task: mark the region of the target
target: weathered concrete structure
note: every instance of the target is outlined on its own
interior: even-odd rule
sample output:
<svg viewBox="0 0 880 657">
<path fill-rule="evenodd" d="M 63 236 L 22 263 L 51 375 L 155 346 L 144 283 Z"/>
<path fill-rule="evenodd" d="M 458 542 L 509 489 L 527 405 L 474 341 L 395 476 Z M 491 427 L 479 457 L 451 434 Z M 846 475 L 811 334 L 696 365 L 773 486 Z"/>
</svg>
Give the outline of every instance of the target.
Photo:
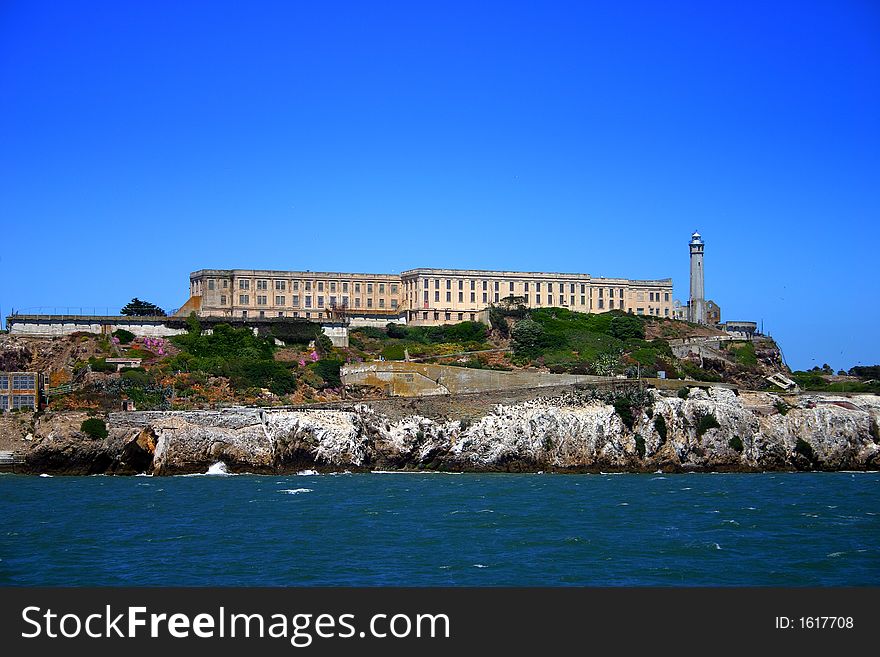
<svg viewBox="0 0 880 657">
<path fill-rule="evenodd" d="M 381 389 L 391 396 L 409 397 L 435 395 L 482 392 L 496 390 L 549 387 L 562 385 L 608 383 L 614 382 L 613 378 L 588 375 L 556 374 L 540 372 L 491 370 L 395 361 L 372 362 L 342 367 L 340 374 L 344 385 L 369 386 Z"/>
<path fill-rule="evenodd" d="M 690 252 L 690 297 L 688 305 L 688 321 L 701 324 L 707 324 L 704 284 L 704 271 L 703 266 L 704 244 L 699 233 L 695 231 L 689 244 Z"/>
</svg>

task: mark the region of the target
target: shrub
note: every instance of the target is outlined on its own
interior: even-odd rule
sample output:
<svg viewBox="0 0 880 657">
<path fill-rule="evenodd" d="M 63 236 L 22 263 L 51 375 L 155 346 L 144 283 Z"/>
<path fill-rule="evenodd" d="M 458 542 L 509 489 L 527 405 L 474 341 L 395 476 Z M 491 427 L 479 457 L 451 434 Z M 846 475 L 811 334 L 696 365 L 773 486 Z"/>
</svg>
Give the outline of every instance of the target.
<svg viewBox="0 0 880 657">
<path fill-rule="evenodd" d="M 331 353 L 333 348 L 332 340 L 325 334 L 321 333 L 315 340 L 316 351 L 322 356 L 327 355 Z"/>
<path fill-rule="evenodd" d="M 619 339 L 624 341 L 632 339 L 644 339 L 645 335 L 643 322 L 634 316 L 620 315 L 615 317 L 610 321 L 609 330 L 609 334 Z"/>
<path fill-rule="evenodd" d="M 405 357 L 405 345 L 401 344 L 392 344 L 382 348 L 381 355 L 387 360 L 403 360 Z"/>
<path fill-rule="evenodd" d="M 132 382 L 132 384 L 140 386 L 146 386 L 152 384 L 152 379 L 149 373 L 148 373 L 142 368 L 127 368 L 122 371 L 121 376 L 122 379 Z"/>
<path fill-rule="evenodd" d="M 502 337 L 510 337 L 510 327 L 507 321 L 504 311 L 500 308 L 493 305 L 489 311 L 489 318 L 491 327 L 497 331 Z"/>
<path fill-rule="evenodd" d="M 654 426 L 657 432 L 661 439 L 661 442 L 665 442 L 667 438 L 667 427 L 665 419 L 663 415 L 657 414 L 654 419 Z"/>
<path fill-rule="evenodd" d="M 640 458 L 644 458 L 646 451 L 646 447 L 644 438 L 640 435 L 636 433 L 635 440 L 636 450 Z"/>
<path fill-rule="evenodd" d="M 697 430 L 697 436 L 702 437 L 708 430 L 721 427 L 713 413 L 706 413 L 699 416 L 696 426 Z"/>
<path fill-rule="evenodd" d="M 775 402 L 774 406 L 778 413 L 784 416 L 792 407 L 783 400 L 779 399 Z"/>
<path fill-rule="evenodd" d="M 89 366 L 93 372 L 116 372 L 116 365 L 106 363 L 106 358 L 99 358 L 91 357 L 88 361 Z"/>
<path fill-rule="evenodd" d="M 271 326 L 271 333 L 273 337 L 281 341 L 286 345 L 291 345 L 295 344 L 306 345 L 313 340 L 317 339 L 321 332 L 321 328 L 319 324 L 304 320 L 302 321 L 287 321 L 275 323 Z"/>
<path fill-rule="evenodd" d="M 118 329 L 111 334 L 118 339 L 120 344 L 124 344 L 123 345 L 131 343 L 135 336 L 134 334 L 126 330 L 122 329 Z"/>
<path fill-rule="evenodd" d="M 728 446 L 732 449 L 740 453 L 743 452 L 744 448 L 743 442 L 739 436 L 734 436 L 728 441 Z"/>
<path fill-rule="evenodd" d="M 384 339 L 388 337 L 385 331 L 375 327 L 364 326 L 366 327 L 358 327 L 352 330 L 352 333 L 360 335 L 368 338 L 377 339 Z"/>
<path fill-rule="evenodd" d="M 386 325 L 387 337 L 392 338 L 398 338 L 402 339 L 407 337 L 408 333 L 407 326 L 391 322 Z"/>
<path fill-rule="evenodd" d="M 80 430 L 91 438 L 102 440 L 108 436 L 108 432 L 104 420 L 97 418 L 89 418 L 82 422 Z"/>
<path fill-rule="evenodd" d="M 688 386 L 684 386 L 677 391 L 677 396 L 682 399 L 687 399 L 690 393 L 690 389 Z"/>
<path fill-rule="evenodd" d="M 337 388 L 342 385 L 340 373 L 340 369 L 343 364 L 341 360 L 327 359 L 322 359 L 309 366 L 324 382 L 324 387 Z"/>
<path fill-rule="evenodd" d="M 634 418 L 632 406 L 632 402 L 626 397 L 621 397 L 614 400 L 613 405 L 616 411 L 621 418 L 624 424 L 631 430 L 634 428 Z"/>
<path fill-rule="evenodd" d="M 800 438 L 798 438 L 796 444 L 794 452 L 808 459 L 811 462 L 813 462 L 815 457 L 814 451 L 811 445 L 807 442 Z"/>
</svg>

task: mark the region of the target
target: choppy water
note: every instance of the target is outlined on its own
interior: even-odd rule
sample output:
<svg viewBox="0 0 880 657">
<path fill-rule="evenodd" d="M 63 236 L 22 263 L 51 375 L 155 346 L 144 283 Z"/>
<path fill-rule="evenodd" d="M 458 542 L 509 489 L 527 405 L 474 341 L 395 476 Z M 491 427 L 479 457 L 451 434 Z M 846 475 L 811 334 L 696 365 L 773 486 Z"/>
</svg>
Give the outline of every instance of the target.
<svg viewBox="0 0 880 657">
<path fill-rule="evenodd" d="M 348 474 L 291 476 L 89 477 L 50 477 L 0 476 L 0 585 L 585 585 L 880 585 L 880 473 L 601 475 Z"/>
</svg>

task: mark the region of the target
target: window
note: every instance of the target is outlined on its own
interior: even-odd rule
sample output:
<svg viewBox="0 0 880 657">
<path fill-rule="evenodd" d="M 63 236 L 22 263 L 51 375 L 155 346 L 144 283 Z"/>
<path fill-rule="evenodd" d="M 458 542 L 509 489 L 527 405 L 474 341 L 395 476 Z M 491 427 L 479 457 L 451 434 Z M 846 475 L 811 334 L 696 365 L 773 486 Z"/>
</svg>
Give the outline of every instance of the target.
<svg viewBox="0 0 880 657">
<path fill-rule="evenodd" d="M 575 285 L 576 284 L 572 283 L 570 285 L 570 293 L 575 293 Z"/>
<path fill-rule="evenodd" d="M 323 308 L 324 306 L 324 296 L 319 295 L 317 298 L 317 304 L 318 308 Z"/>
<path fill-rule="evenodd" d="M 213 279 L 209 279 L 208 282 L 208 290 L 214 290 L 215 288 L 215 280 Z"/>
<path fill-rule="evenodd" d="M 317 284 L 317 291 L 319 292 L 323 292 L 324 290 L 324 283 L 323 281 L 319 281 Z"/>
<path fill-rule="evenodd" d="M 368 283 L 366 287 L 366 290 L 367 294 L 372 295 L 373 293 L 373 285 L 372 283 Z"/>
<path fill-rule="evenodd" d="M 227 301 L 227 296 L 225 295 L 221 295 L 220 298 L 220 305 L 226 305 Z"/>
<path fill-rule="evenodd" d="M 355 283 L 354 288 L 354 290 L 356 294 L 360 294 L 361 292 L 361 284 L 359 283 Z"/>
<path fill-rule="evenodd" d="M 343 296 L 342 299 L 342 304 L 344 307 L 348 307 L 349 303 L 349 297 L 347 296 Z"/>
<path fill-rule="evenodd" d="M 463 313 L 458 313 L 457 317 L 458 319 L 458 321 L 463 321 Z"/>
<path fill-rule="evenodd" d="M 426 291 L 424 291 L 424 303 L 427 304 L 429 300 L 429 293 L 426 289 Z"/>
<path fill-rule="evenodd" d="M 260 290 L 267 290 L 267 281 L 265 280 L 257 280 L 257 289 Z"/>
<path fill-rule="evenodd" d="M 598 291 L 598 295 L 600 299 L 603 298 L 603 288 L 599 288 Z"/>
<path fill-rule="evenodd" d="M 361 306 L 361 299 L 360 297 L 356 297 L 355 300 L 355 308 L 360 308 Z"/>
<path fill-rule="evenodd" d="M 451 279 L 446 279 L 446 289 L 449 290 L 451 289 Z"/>
<path fill-rule="evenodd" d="M 304 285 L 305 292 L 306 291 L 311 291 L 312 289 L 312 282 L 310 281 L 306 281 Z"/>
<path fill-rule="evenodd" d="M 343 282 L 342 285 L 342 291 L 343 293 L 347 293 L 349 290 L 349 283 L 347 282 Z"/>
<path fill-rule="evenodd" d="M 665 308 L 664 310 L 664 314 L 667 318 L 669 315 L 669 308 Z"/>
<path fill-rule="evenodd" d="M 509 284 L 509 290 L 511 293 L 514 292 L 514 282 L 511 281 Z"/>
<path fill-rule="evenodd" d="M 637 307 L 637 314 L 639 315 L 643 315 L 644 313 L 644 308 L 642 307 Z"/>
<path fill-rule="evenodd" d="M 482 280 L 482 287 L 483 291 L 486 291 L 488 288 L 488 282 L 484 280 L 483 282 Z"/>
<path fill-rule="evenodd" d="M 585 284 L 581 284 L 580 287 L 580 292 L 583 296 L 585 293 Z"/>
<path fill-rule="evenodd" d="M 620 299 L 623 299 L 624 297 L 624 289 L 622 288 L 621 287 L 618 291 L 619 294 L 618 295 Z"/>
<path fill-rule="evenodd" d="M 379 294 L 385 294 L 385 285 L 384 283 L 380 283 L 378 287 L 379 289 Z"/>
<path fill-rule="evenodd" d="M 476 318 L 475 313 L 470 313 L 470 321 L 475 321 Z"/>
<path fill-rule="evenodd" d="M 599 309 L 603 309 L 604 307 L 604 300 L 600 298 L 598 301 L 598 307 Z"/>
<path fill-rule="evenodd" d="M 35 375 L 31 374 L 12 375 L 12 390 L 31 390 L 36 388 L 36 382 Z"/>
<path fill-rule="evenodd" d="M 295 311 L 292 314 L 293 317 L 295 318 L 299 318 L 299 313 Z"/>
<path fill-rule="evenodd" d="M 379 308 L 385 308 L 385 299 L 383 298 L 379 298 Z"/>
<path fill-rule="evenodd" d="M 609 301 L 609 309 L 613 309 L 614 307 L 614 301 L 615 300 L 611 299 Z"/>
<path fill-rule="evenodd" d="M 649 292 L 649 301 L 654 301 L 654 294 L 653 292 Z"/>
<path fill-rule="evenodd" d="M 559 304 L 560 306 L 564 306 L 565 305 L 564 300 L 564 295 L 560 294 L 559 297 Z M 561 284 L 560 287 L 561 288 L 562 288 Z"/>
<path fill-rule="evenodd" d="M 249 295 L 245 294 L 241 294 L 239 303 L 242 305 L 248 305 L 249 303 Z"/>
<path fill-rule="evenodd" d="M 265 318 L 265 311 L 261 310 L 259 312 L 259 317 L 261 318 Z"/>
<path fill-rule="evenodd" d="M 475 285 L 476 281 L 474 280 L 470 280 L 470 290 L 475 290 Z"/>
<path fill-rule="evenodd" d="M 535 288 L 536 292 L 540 292 L 541 290 L 541 284 L 540 282 L 536 282 L 535 284 Z"/>
<path fill-rule="evenodd" d="M 395 295 L 398 294 L 398 285 L 396 284 L 391 284 L 390 286 L 390 290 L 391 294 Z"/>
<path fill-rule="evenodd" d="M 548 282 L 547 285 L 547 290 L 548 292 L 552 292 L 553 290 L 553 284 L 550 282 Z M 552 304 L 552 299 L 551 302 Z"/>
<path fill-rule="evenodd" d="M 464 281 L 462 280 L 458 280 L 458 288 L 459 290 L 463 290 L 463 285 Z"/>
<path fill-rule="evenodd" d="M 582 295 L 580 298 L 580 305 L 584 306 L 585 304 L 586 306 L 586 300 L 585 296 Z"/>
<path fill-rule="evenodd" d="M 283 306 L 285 303 L 285 297 L 283 296 L 276 296 L 275 299 L 275 305 L 279 305 Z"/>
<path fill-rule="evenodd" d="M 451 302 L 451 293 L 452 292 L 448 291 L 446 293 L 446 302 Z"/>
<path fill-rule="evenodd" d="M 267 303 L 267 296 L 265 295 L 257 295 L 257 304 L 260 305 L 266 305 Z"/>
<path fill-rule="evenodd" d="M 570 305 L 573 306 L 575 305 L 575 296 L 570 296 Z"/>
<path fill-rule="evenodd" d="M 496 281 L 494 283 L 494 291 L 499 291 L 499 283 L 500 282 Z"/>
<path fill-rule="evenodd" d="M 294 307 L 298 307 L 300 299 L 299 295 L 293 295 L 292 300 L 292 304 Z"/>
<path fill-rule="evenodd" d="M 664 293 L 664 301 L 667 302 L 669 301 L 669 293 Z"/>
<path fill-rule="evenodd" d="M 439 289 L 440 287 L 440 279 L 435 279 L 435 289 Z"/>
<path fill-rule="evenodd" d="M 0 396 L 0 410 L 8 410 L 9 408 L 9 396 Z"/>
<path fill-rule="evenodd" d="M 275 283 L 275 290 L 277 291 L 281 291 L 285 290 L 286 286 L 286 282 L 282 280 L 276 280 Z"/>
<path fill-rule="evenodd" d="M 496 292 L 494 294 L 494 302 L 497 303 L 499 302 L 499 294 L 500 293 Z"/>
<path fill-rule="evenodd" d="M 248 316 L 248 311 L 246 310 L 242 310 L 242 316 L 243 318 L 247 318 Z"/>
<path fill-rule="evenodd" d="M 433 314 L 434 318 L 434 320 L 439 320 L 439 312 L 436 312 L 436 310 Z"/>
<path fill-rule="evenodd" d="M 370 297 L 368 297 L 367 300 L 367 308 L 372 308 L 373 306 L 373 299 Z"/>
<path fill-rule="evenodd" d="M 458 302 L 461 303 L 463 302 L 463 292 L 459 292 L 458 295 Z"/>
<path fill-rule="evenodd" d="M 475 298 L 476 296 L 474 292 L 471 292 L 470 295 L 470 301 L 471 303 L 475 303 Z"/>
<path fill-rule="evenodd" d="M 335 296 L 330 296 L 329 303 L 330 307 L 335 307 L 337 304 L 337 297 Z"/>
<path fill-rule="evenodd" d="M 225 280 L 224 278 L 222 287 L 227 290 L 229 281 L 226 278 Z"/>
<path fill-rule="evenodd" d="M 451 313 L 449 312 L 445 312 L 444 317 L 445 320 L 449 321 L 451 318 Z"/>
<path fill-rule="evenodd" d="M 540 294 L 536 294 L 536 305 L 541 305 L 541 296 Z"/>
<path fill-rule="evenodd" d="M 488 295 L 485 291 L 482 296 L 483 301 L 484 305 L 486 303 L 488 303 Z"/>
<path fill-rule="evenodd" d="M 240 282 L 240 290 L 249 290 L 249 286 L 250 282 L 249 279 L 240 279 L 239 284 Z"/>
<path fill-rule="evenodd" d="M 426 290 L 429 286 L 429 279 L 423 279 L 423 286 Z M 424 318 L 427 319 L 427 317 Z"/>
<path fill-rule="evenodd" d="M 529 291 L 529 282 L 524 282 L 524 291 L 527 292 Z"/>
<path fill-rule="evenodd" d="M 312 296 L 310 295 L 306 295 L 305 298 L 305 307 L 309 308 L 312 307 Z"/>
<path fill-rule="evenodd" d="M 439 302 L 440 298 L 440 293 L 439 291 L 435 291 L 435 302 Z"/>
<path fill-rule="evenodd" d="M 398 300 L 396 299 L 391 299 L 391 308 L 394 309 L 398 308 Z"/>
<path fill-rule="evenodd" d="M 529 304 L 529 295 L 527 294 L 525 294 L 523 298 L 524 298 L 524 302 L 527 307 Z"/>
<path fill-rule="evenodd" d="M 35 404 L 34 401 L 36 396 L 30 395 L 15 395 L 11 397 L 12 401 L 12 409 L 27 408 L 33 408 Z"/>
</svg>

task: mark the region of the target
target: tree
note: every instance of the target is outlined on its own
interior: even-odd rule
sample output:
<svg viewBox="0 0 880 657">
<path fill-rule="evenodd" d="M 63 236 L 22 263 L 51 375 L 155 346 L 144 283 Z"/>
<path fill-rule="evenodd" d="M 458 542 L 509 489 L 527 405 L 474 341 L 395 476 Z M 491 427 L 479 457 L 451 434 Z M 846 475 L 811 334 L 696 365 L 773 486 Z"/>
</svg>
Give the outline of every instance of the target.
<svg viewBox="0 0 880 657">
<path fill-rule="evenodd" d="M 166 316 L 166 312 L 156 305 L 147 301 L 143 301 L 135 297 L 121 309 L 120 314 L 124 316 Z"/>
</svg>

